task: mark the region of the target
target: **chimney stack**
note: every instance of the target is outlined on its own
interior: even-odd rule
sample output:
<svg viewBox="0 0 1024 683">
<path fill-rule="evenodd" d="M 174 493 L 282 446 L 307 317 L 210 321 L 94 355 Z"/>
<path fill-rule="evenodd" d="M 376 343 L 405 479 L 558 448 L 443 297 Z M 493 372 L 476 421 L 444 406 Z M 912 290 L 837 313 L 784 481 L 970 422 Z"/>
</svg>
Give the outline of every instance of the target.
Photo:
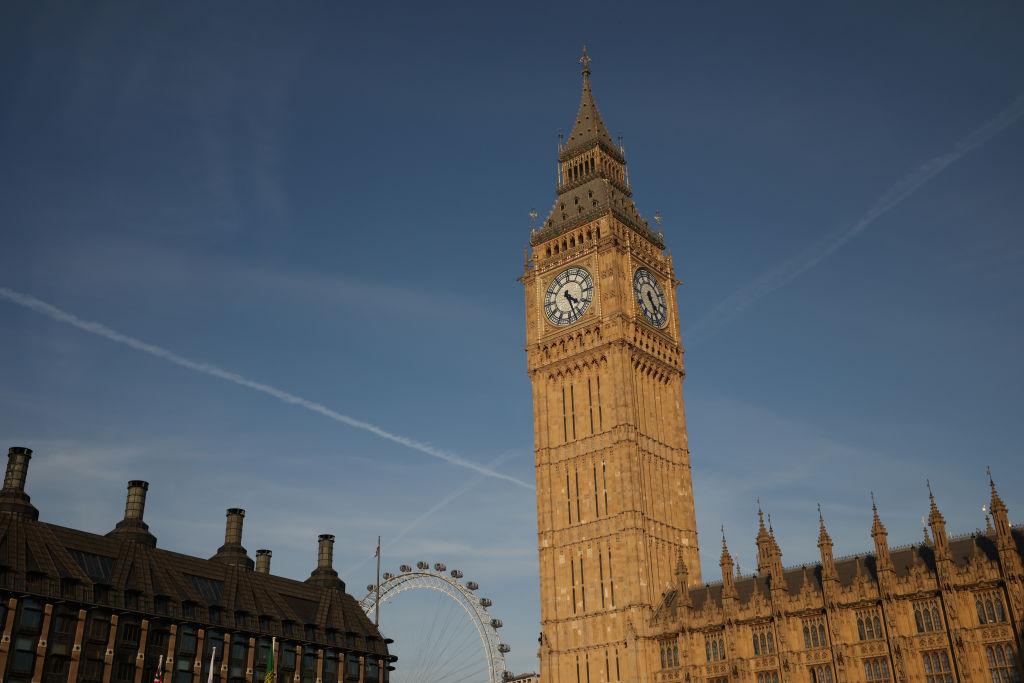
<svg viewBox="0 0 1024 683">
<path fill-rule="evenodd" d="M 0 491 L 0 513 L 26 518 L 34 521 L 38 519 L 38 511 L 30 502 L 30 497 L 24 492 L 28 466 L 33 451 L 25 447 L 9 447 L 8 462 L 3 487 Z"/>
<path fill-rule="evenodd" d="M 335 539 L 335 535 L 325 534 L 321 534 L 318 538 L 319 547 L 318 556 L 318 569 L 332 569 L 333 557 L 333 548 Z"/>
<path fill-rule="evenodd" d="M 156 538 L 149 530 L 148 526 L 143 520 L 143 516 L 149 483 L 141 480 L 133 480 L 128 482 L 127 488 L 128 492 L 126 500 L 124 517 L 107 536 L 119 537 L 132 542 L 142 543 L 151 547 L 156 547 Z"/>
<path fill-rule="evenodd" d="M 240 508 L 231 508 L 226 511 L 226 521 L 225 542 L 211 559 L 219 561 L 229 565 L 245 567 L 251 570 L 255 567 L 253 560 L 249 558 L 245 549 L 241 544 L 243 520 L 245 515 L 245 510 Z"/>
<path fill-rule="evenodd" d="M 128 482 L 128 494 L 126 502 L 125 514 L 124 519 L 127 520 L 131 519 L 142 520 L 145 507 L 146 496 L 149 486 L 148 482 L 140 480 L 133 480 Z"/>
<path fill-rule="evenodd" d="M 335 536 L 328 534 L 321 534 L 318 538 L 319 545 L 318 554 L 318 565 L 305 582 L 324 587 L 333 587 L 345 591 L 345 585 L 333 568 L 333 551 Z"/>
<path fill-rule="evenodd" d="M 255 572 L 265 574 L 270 574 L 270 564 L 272 555 L 272 551 L 268 549 L 259 549 L 256 551 Z"/>
<path fill-rule="evenodd" d="M 227 523 L 226 521 L 225 545 L 241 545 L 243 520 L 245 515 L 245 510 L 240 508 L 231 508 L 226 510 Z"/>
</svg>

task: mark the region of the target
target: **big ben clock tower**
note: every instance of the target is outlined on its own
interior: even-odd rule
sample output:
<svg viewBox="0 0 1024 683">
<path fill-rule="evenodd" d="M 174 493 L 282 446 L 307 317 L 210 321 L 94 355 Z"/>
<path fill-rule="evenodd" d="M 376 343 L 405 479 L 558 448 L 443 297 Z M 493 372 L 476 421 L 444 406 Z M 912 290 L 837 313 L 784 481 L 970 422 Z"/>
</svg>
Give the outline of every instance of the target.
<svg viewBox="0 0 1024 683">
<path fill-rule="evenodd" d="M 700 583 L 698 546 L 682 393 L 683 355 L 671 255 L 666 255 L 662 234 L 651 229 L 634 206 L 622 148 L 614 143 L 599 115 L 590 84 L 589 59 L 584 48 L 582 97 L 576 122 L 558 157 L 557 199 L 547 219 L 530 234 L 531 252 L 524 271 L 528 368 L 533 390 L 542 633 L 541 644 L 541 679 L 546 683 L 591 683 L 652 680 L 649 663 L 636 642 L 636 633 L 648 622 L 664 591 L 684 576 L 691 585 Z"/>
</svg>

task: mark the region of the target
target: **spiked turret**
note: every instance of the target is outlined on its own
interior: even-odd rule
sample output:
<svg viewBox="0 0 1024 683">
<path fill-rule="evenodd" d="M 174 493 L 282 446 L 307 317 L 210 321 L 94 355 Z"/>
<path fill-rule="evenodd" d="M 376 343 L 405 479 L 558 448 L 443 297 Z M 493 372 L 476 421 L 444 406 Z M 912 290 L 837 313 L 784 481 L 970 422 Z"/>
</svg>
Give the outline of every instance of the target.
<svg viewBox="0 0 1024 683">
<path fill-rule="evenodd" d="M 677 593 L 677 607 L 688 607 L 692 605 L 688 588 L 689 582 L 688 570 L 683 552 L 681 549 L 677 553 L 677 560 L 675 572 L 675 586 Z"/>
<path fill-rule="evenodd" d="M 819 529 L 818 545 L 821 555 L 823 579 L 828 580 L 838 579 L 833 553 L 833 542 L 826 529 L 821 511 L 821 507 L 818 503 L 819 521 Z"/>
<path fill-rule="evenodd" d="M 947 535 L 945 529 L 945 521 L 936 504 L 930 486 L 930 481 L 926 481 L 929 493 L 930 505 L 930 511 L 928 519 L 928 523 L 931 528 L 936 560 L 938 561 L 951 559 L 951 555 Z"/>
<path fill-rule="evenodd" d="M 735 578 L 733 574 L 733 559 L 728 550 L 723 525 L 722 528 L 722 552 L 720 558 L 720 566 L 722 571 L 723 585 L 723 598 L 736 597 Z"/>
<path fill-rule="evenodd" d="M 563 150 L 563 154 L 570 155 L 579 150 L 588 149 L 596 144 L 606 148 L 611 153 L 618 151 L 601 118 L 591 89 L 590 78 L 591 72 L 589 66 L 592 59 L 587 55 L 585 45 L 580 62 L 584 67 L 581 71 L 583 78 L 583 87 L 580 105 L 575 123 Z"/>
<path fill-rule="evenodd" d="M 535 245 L 602 216 L 611 215 L 660 248 L 665 248 L 661 234 L 650 228 L 633 203 L 622 148 L 614 143 L 599 115 L 590 82 L 590 59 L 584 47 L 582 62 L 583 88 L 577 117 L 568 139 L 559 149 L 558 164 L 557 200 L 545 222 L 531 233 L 531 244 Z"/>
<path fill-rule="evenodd" d="M 886 528 L 879 518 L 878 511 L 875 502 L 873 492 L 871 493 L 873 516 L 873 523 L 871 529 L 871 533 L 875 543 L 878 571 L 893 570 L 892 560 L 889 551 L 887 543 L 887 532 Z"/>
</svg>

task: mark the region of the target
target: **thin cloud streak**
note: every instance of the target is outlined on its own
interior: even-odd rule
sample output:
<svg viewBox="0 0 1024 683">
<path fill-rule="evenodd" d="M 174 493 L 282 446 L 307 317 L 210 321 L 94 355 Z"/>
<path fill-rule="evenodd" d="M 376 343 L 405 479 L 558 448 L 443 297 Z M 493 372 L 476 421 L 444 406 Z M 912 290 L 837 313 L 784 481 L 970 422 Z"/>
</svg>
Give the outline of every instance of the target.
<svg viewBox="0 0 1024 683">
<path fill-rule="evenodd" d="M 298 406 L 327 417 L 333 420 L 365 431 L 454 465 L 474 471 L 481 475 L 507 481 L 532 491 L 534 486 L 522 480 L 480 465 L 456 455 L 410 438 L 389 432 L 381 428 L 337 412 L 317 403 L 282 390 L 244 377 L 211 364 L 192 361 L 163 348 L 120 333 L 99 323 L 83 320 L 32 296 L 0 286 L 0 297 L 55 320 L 168 361 L 177 365 L 245 387 L 273 397 L 285 403 Z"/>
<path fill-rule="evenodd" d="M 929 160 L 886 190 L 859 221 L 843 232 L 808 248 L 789 260 L 736 291 L 694 324 L 684 335 L 690 345 L 708 339 L 763 297 L 784 286 L 821 262 L 856 237 L 883 215 L 900 204 L 949 166 L 989 141 L 1024 116 L 1024 93 L 1020 93 L 1010 106 L 962 139 L 948 152 Z"/>
<path fill-rule="evenodd" d="M 428 518 L 480 483 L 484 478 L 479 475 L 465 482 L 459 487 L 436 503 L 400 530 L 396 536 L 390 539 L 383 545 L 384 549 L 391 547 Z M 491 468 L 495 467 L 506 460 L 516 455 L 512 450 L 499 456 L 488 465 Z M 367 563 L 370 559 L 364 559 L 348 569 L 346 575 L 350 575 Z"/>
</svg>

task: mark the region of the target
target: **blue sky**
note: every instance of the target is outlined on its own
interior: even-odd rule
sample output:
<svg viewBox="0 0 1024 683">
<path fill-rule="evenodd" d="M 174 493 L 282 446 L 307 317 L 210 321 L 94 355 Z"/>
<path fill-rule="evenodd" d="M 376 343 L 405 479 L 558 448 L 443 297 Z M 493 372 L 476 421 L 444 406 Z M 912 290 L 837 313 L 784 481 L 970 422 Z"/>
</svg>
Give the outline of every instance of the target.
<svg viewBox="0 0 1024 683">
<path fill-rule="evenodd" d="M 874 491 L 893 546 L 919 540 L 928 478 L 953 534 L 983 528 L 989 464 L 1015 521 L 1024 509 L 1019 441 L 1024 377 L 1019 351 L 1024 330 L 1024 52 L 1020 3 L 696 4 L 451 4 L 307 5 L 94 3 L 5 3 L 0 9 L 0 232 L 0 437 L 35 450 L 27 486 L 45 521 L 106 533 L 122 515 L 126 480 L 151 481 L 146 517 L 163 547 L 208 557 L 222 543 L 225 507 L 246 507 L 245 547 L 274 549 L 273 571 L 302 580 L 314 568 L 317 533 L 337 534 L 336 565 L 355 595 L 372 580 L 375 537 L 384 536 L 385 568 L 422 559 L 460 568 L 493 600 L 515 671 L 534 670 L 538 622 L 535 501 L 528 485 L 533 478 L 530 390 L 525 367 L 521 274 L 531 206 L 545 216 L 553 201 L 557 131 L 572 126 L 579 100 L 578 50 L 588 44 L 597 104 L 613 136 L 622 130 L 636 203 L 647 218 L 659 210 L 677 271 L 688 375 L 684 386 L 705 581 L 717 579 L 720 524 L 744 572 L 755 567 L 756 496 L 771 516 L 787 564 L 815 561 L 818 501 L 840 555 L 870 550 L 870 491 Z M 258 389 L 202 372 L 53 318 L 19 293 L 195 363 L 206 364 L 386 431 L 401 443 Z"/>
</svg>

